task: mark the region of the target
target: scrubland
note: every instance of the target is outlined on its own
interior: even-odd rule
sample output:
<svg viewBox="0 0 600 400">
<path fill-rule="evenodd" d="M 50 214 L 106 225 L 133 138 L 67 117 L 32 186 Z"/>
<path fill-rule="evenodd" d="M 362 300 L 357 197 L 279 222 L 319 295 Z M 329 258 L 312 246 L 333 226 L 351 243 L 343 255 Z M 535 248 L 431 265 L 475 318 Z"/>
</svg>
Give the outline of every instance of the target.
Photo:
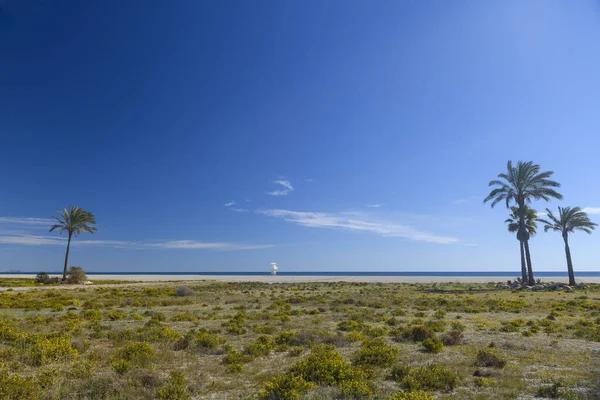
<svg viewBox="0 0 600 400">
<path fill-rule="evenodd" d="M 26 290 L 6 289 L 0 293 L 0 399 L 309 399 L 455 399 L 600 398 L 600 285 L 590 285 L 570 292 L 507 290 L 491 284 L 318 283 L 171 282 L 162 284 L 89 287 L 66 290 L 62 287 L 38 289 L 32 282 L 3 280 L 2 286 L 29 286 Z"/>
</svg>

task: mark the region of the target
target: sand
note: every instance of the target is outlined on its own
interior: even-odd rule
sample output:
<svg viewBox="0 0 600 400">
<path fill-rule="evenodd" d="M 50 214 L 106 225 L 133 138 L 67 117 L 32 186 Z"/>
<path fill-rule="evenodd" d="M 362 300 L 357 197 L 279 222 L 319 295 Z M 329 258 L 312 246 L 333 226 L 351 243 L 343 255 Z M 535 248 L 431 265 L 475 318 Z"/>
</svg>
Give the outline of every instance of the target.
<svg viewBox="0 0 600 400">
<path fill-rule="evenodd" d="M 257 282 L 276 283 L 299 282 L 370 282 L 393 283 L 432 283 L 453 282 L 472 283 L 505 282 L 514 278 L 503 276 L 455 276 L 451 277 L 421 276 L 264 276 L 228 275 L 125 275 L 93 274 L 88 276 L 88 280 L 116 280 L 146 282 L 175 281 L 199 281 L 206 280 L 232 282 Z M 33 278 L 36 274 L 0 274 L 0 278 Z M 586 283 L 600 283 L 600 277 L 576 277 L 577 282 Z M 568 282 L 568 277 L 542 277 L 543 282 Z"/>
</svg>

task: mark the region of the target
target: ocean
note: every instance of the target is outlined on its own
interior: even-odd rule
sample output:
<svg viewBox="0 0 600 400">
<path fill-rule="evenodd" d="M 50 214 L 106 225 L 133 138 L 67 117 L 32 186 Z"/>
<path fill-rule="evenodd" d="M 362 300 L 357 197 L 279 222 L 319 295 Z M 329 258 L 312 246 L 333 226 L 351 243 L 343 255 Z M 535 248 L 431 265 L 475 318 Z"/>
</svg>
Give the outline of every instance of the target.
<svg viewBox="0 0 600 400">
<path fill-rule="evenodd" d="M 394 272 L 382 271 L 377 272 L 355 271 L 287 271 L 285 272 L 277 272 L 277 276 L 385 276 L 428 277 L 502 277 L 513 278 L 522 276 L 520 271 L 422 271 L 417 272 L 413 271 L 398 271 Z M 98 271 L 86 272 L 88 276 L 99 275 L 184 275 L 215 276 L 269 276 L 271 272 L 255 271 L 228 271 L 224 272 L 218 271 L 190 271 L 168 272 L 122 272 L 106 271 L 100 272 Z M 567 271 L 534 271 L 535 277 L 567 277 Z M 576 277 L 600 277 L 600 271 L 575 271 Z M 34 275 L 36 273 L 21 271 L 11 271 L 9 272 L 0 272 L 0 274 L 30 274 Z M 50 272 L 50 274 L 62 274 L 62 272 Z"/>
</svg>

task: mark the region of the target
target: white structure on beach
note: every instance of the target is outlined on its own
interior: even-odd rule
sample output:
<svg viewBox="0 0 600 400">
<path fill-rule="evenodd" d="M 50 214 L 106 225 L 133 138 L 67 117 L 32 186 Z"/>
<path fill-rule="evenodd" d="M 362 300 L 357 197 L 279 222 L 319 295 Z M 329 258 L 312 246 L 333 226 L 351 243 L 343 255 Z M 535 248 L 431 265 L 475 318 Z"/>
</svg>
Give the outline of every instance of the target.
<svg viewBox="0 0 600 400">
<path fill-rule="evenodd" d="M 278 268 L 277 264 L 274 262 L 273 261 L 270 265 L 270 269 L 271 275 L 276 275 Z"/>
</svg>

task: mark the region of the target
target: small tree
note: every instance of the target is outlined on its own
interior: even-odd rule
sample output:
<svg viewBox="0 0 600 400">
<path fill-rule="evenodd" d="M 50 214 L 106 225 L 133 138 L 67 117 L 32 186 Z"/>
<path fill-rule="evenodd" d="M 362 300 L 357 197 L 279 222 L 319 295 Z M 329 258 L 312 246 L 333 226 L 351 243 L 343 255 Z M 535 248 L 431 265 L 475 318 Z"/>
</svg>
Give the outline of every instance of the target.
<svg viewBox="0 0 600 400">
<path fill-rule="evenodd" d="M 36 276 L 35 281 L 36 283 L 41 284 L 45 284 L 49 283 L 50 279 L 50 276 L 45 272 L 39 272 Z"/>
<path fill-rule="evenodd" d="M 75 266 L 71 266 L 67 272 L 66 277 L 66 282 L 70 284 L 80 284 L 86 281 L 87 277 L 83 269 L 79 267 Z"/>
</svg>

